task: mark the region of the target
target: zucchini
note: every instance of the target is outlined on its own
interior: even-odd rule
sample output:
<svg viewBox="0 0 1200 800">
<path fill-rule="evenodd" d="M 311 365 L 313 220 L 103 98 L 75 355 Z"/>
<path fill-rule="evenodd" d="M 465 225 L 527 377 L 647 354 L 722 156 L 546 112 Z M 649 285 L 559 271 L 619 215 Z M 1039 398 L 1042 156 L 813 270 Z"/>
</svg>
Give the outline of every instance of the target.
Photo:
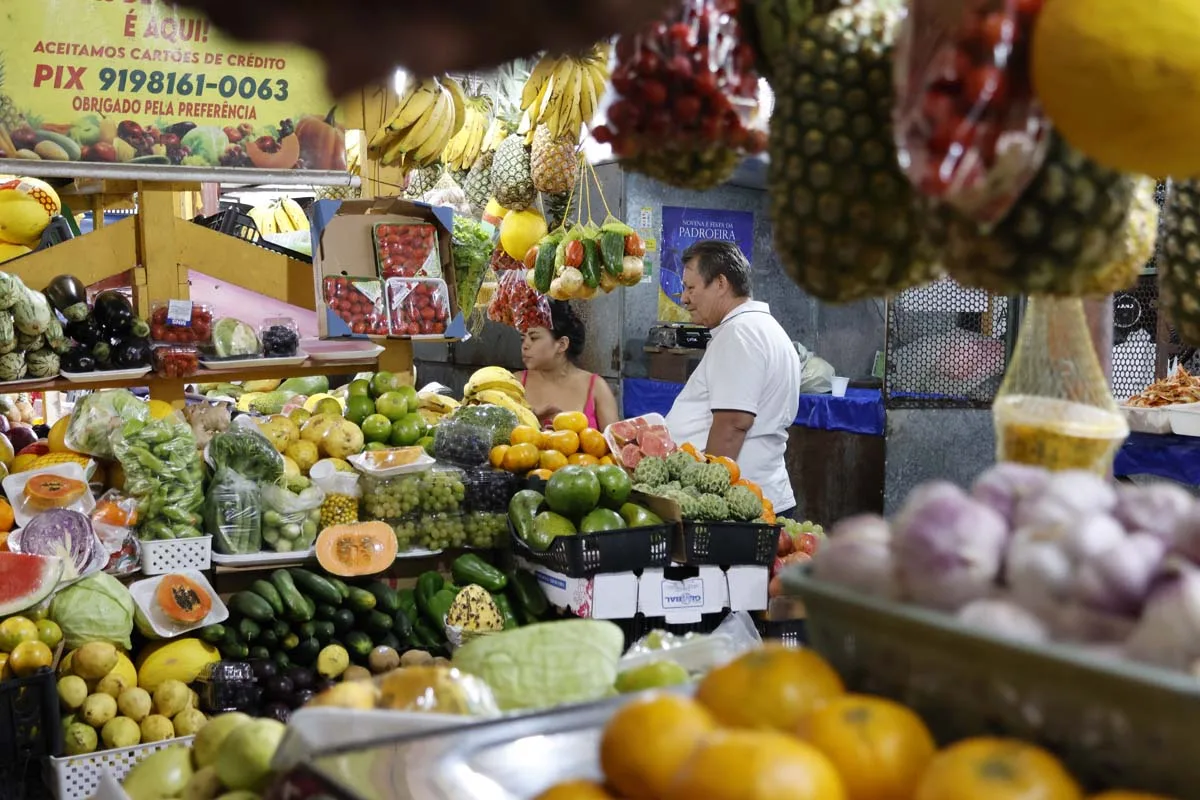
<svg viewBox="0 0 1200 800">
<path fill-rule="evenodd" d="M 337 589 L 340 595 L 340 600 L 335 604 L 340 604 L 341 600 L 345 600 L 349 595 L 349 586 L 339 578 L 327 575 L 322 577 L 324 577 L 325 581 Z"/>
<path fill-rule="evenodd" d="M 555 262 L 557 246 L 545 241 L 539 247 L 534 269 L 534 284 L 537 291 L 543 294 L 549 291 L 555 270 Z"/>
<path fill-rule="evenodd" d="M 251 659 L 257 659 L 270 660 L 271 654 L 269 650 L 265 646 L 257 645 L 250 648 L 248 654 Z"/>
<path fill-rule="evenodd" d="M 374 609 L 377 602 L 375 596 L 369 591 L 355 587 L 349 587 L 349 595 L 346 599 L 345 606 L 357 613 L 369 611 Z"/>
<path fill-rule="evenodd" d="M 262 630 L 259 624 L 249 617 L 244 617 L 237 623 L 237 628 L 240 640 L 247 643 L 253 643 L 260 637 Z"/>
<path fill-rule="evenodd" d="M 316 659 L 321 649 L 321 644 L 314 638 L 309 638 L 303 640 L 293 649 L 288 653 L 289 657 L 293 662 L 302 666 L 310 666 Z"/>
<path fill-rule="evenodd" d="M 339 589 L 323 577 L 305 569 L 293 568 L 288 571 L 300 592 L 309 597 L 321 603 L 325 603 L 336 606 L 342 602 L 343 598 Z"/>
<path fill-rule="evenodd" d="M 603 266 L 598 243 L 593 239 L 582 239 L 584 250 L 584 257 L 580 269 L 585 285 L 591 288 L 598 288 L 600 277 Z"/>
<path fill-rule="evenodd" d="M 313 617 L 317 620 L 332 621 L 335 617 L 338 610 L 336 606 L 324 603 L 318 603 Z"/>
<path fill-rule="evenodd" d="M 370 637 L 366 634 L 360 631 L 350 631 L 345 637 L 345 646 L 352 659 L 357 662 L 362 662 L 366 660 L 374 646 Z"/>
<path fill-rule="evenodd" d="M 274 621 L 275 615 L 270 603 L 258 594 L 248 590 L 243 590 L 233 594 L 230 599 L 229 607 L 242 615 L 258 622 L 269 622 Z"/>
<path fill-rule="evenodd" d="M 387 614 L 377 610 L 373 610 L 368 612 L 360 617 L 363 628 L 369 632 L 381 634 L 391 632 L 393 625 L 393 618 Z"/>
<path fill-rule="evenodd" d="M 219 623 L 203 627 L 198 633 L 199 638 L 203 641 L 210 644 L 218 644 L 226 638 L 226 627 Z"/>
<path fill-rule="evenodd" d="M 293 621 L 301 622 L 309 620 L 315 611 L 315 605 L 310 607 L 306 598 L 297 588 L 290 573 L 286 570 L 278 569 L 271 573 L 270 580 L 279 593 L 284 607 L 284 616 Z"/>
<path fill-rule="evenodd" d="M 282 600 L 279 593 L 269 581 L 260 578 L 252 582 L 249 589 L 264 599 L 270 604 L 276 617 L 282 617 L 284 613 L 284 608 Z"/>
<path fill-rule="evenodd" d="M 365 590 L 371 593 L 376 599 L 376 610 L 392 615 L 400 608 L 400 601 L 398 593 L 383 581 L 373 581 L 364 586 Z"/>
</svg>

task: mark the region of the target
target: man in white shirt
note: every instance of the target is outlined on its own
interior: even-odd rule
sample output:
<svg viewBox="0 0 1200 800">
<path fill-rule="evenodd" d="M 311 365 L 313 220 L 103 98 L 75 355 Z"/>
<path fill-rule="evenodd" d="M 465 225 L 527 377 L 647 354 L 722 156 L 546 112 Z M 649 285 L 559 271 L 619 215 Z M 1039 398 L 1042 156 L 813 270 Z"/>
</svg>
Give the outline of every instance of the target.
<svg viewBox="0 0 1200 800">
<path fill-rule="evenodd" d="M 689 443 L 711 455 L 727 456 L 737 461 L 742 475 L 760 486 L 779 514 L 789 514 L 796 504 L 785 462 L 788 431 L 798 413 L 801 363 L 790 337 L 771 315 L 768 305 L 751 299 L 750 264 L 735 243 L 720 241 L 700 241 L 687 248 L 681 257 L 684 263 L 682 303 L 691 313 L 692 322 L 711 328 L 711 339 L 702 360 L 675 401 L 666 421 L 675 443 Z"/>
</svg>

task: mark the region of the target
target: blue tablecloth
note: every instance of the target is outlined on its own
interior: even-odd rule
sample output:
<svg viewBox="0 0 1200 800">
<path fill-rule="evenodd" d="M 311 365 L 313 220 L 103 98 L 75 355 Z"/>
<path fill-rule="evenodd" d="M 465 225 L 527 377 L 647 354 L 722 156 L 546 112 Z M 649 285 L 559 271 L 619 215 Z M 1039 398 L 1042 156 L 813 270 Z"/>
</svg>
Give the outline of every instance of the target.
<svg viewBox="0 0 1200 800">
<path fill-rule="evenodd" d="M 828 394 L 820 395 L 802 394 L 795 424 L 811 428 L 871 435 L 884 435 L 885 427 L 884 408 L 880 390 L 849 388 L 845 397 L 835 398 Z M 666 416 L 675 399 L 682 390 L 682 384 L 655 380 L 626 378 L 622 381 L 624 417 L 633 417 L 656 412 Z"/>
<path fill-rule="evenodd" d="M 1191 485 L 1200 485 L 1200 438 L 1166 434 L 1160 435 L 1133 432 L 1116 455 L 1113 472 L 1119 476 L 1152 475 Z"/>
</svg>

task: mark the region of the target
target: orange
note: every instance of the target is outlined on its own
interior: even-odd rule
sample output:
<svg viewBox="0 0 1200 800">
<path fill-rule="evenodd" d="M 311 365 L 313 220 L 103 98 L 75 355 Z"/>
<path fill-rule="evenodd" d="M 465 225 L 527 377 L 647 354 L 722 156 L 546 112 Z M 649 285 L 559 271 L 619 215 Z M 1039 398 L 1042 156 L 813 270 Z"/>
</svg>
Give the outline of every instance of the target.
<svg viewBox="0 0 1200 800">
<path fill-rule="evenodd" d="M 527 477 L 535 477 L 544 480 L 549 480 L 554 471 L 542 468 L 531 470 L 527 475 Z"/>
<path fill-rule="evenodd" d="M 33 673 L 43 667 L 49 667 L 53 659 L 51 648 L 43 642 L 35 640 L 21 642 L 9 654 L 8 665 L 16 677 L 24 677 Z"/>
<path fill-rule="evenodd" d="M 671 783 L 679 769 L 692 753 L 703 737 L 715 730 L 716 724 L 708 711 L 689 697 L 673 694 L 651 694 L 632 701 L 617 711 L 606 726 L 600 744 L 600 765 L 609 783 L 618 795 L 629 800 L 657 800 Z"/>
<path fill-rule="evenodd" d="M 492 467 L 498 469 L 502 467 L 506 455 L 510 446 L 502 444 L 492 447 L 489 453 L 489 462 Z"/>
<path fill-rule="evenodd" d="M 570 431 L 578 434 L 584 431 L 588 427 L 586 415 L 578 411 L 573 411 L 569 412 L 562 412 L 556 415 L 552 421 L 552 427 L 554 431 Z"/>
<path fill-rule="evenodd" d="M 591 781 L 580 780 L 562 783 L 555 786 L 538 795 L 534 800 L 613 800 L 613 796 L 607 792 L 602 785 Z"/>
<path fill-rule="evenodd" d="M 503 468 L 511 472 L 525 472 L 538 466 L 539 452 L 535 445 L 531 443 L 523 443 L 510 446 L 503 457 Z"/>
<path fill-rule="evenodd" d="M 599 465 L 616 465 L 616 462 L 611 455 L 606 455 L 599 459 Z"/>
<path fill-rule="evenodd" d="M 576 453 L 568 457 L 568 464 L 578 466 L 595 466 L 599 464 L 599 459 L 592 455 L 584 453 Z"/>
<path fill-rule="evenodd" d="M 7 499 L 0 498 L 0 532 L 8 532 L 12 530 L 15 524 L 14 513 L 10 503 Z"/>
<path fill-rule="evenodd" d="M 544 450 L 540 452 L 538 468 L 552 472 L 568 465 L 568 459 L 564 454 L 556 450 Z"/>
<path fill-rule="evenodd" d="M 568 430 L 555 431 L 547 435 L 547 449 L 555 450 L 566 456 L 572 455 L 579 451 L 580 441 L 579 435 L 576 432 Z"/>
<path fill-rule="evenodd" d="M 580 443 L 580 449 L 585 453 L 598 459 L 601 458 L 609 453 L 608 445 L 601 432 L 592 428 L 587 428 L 579 433 Z"/>
<path fill-rule="evenodd" d="M 1079 786 L 1054 756 L 1039 747 L 1014 739 L 979 737 L 959 742 L 936 754 L 918 784 L 912 800 L 959 800 L 964 797 L 973 800 L 1024 800 L 1031 797 L 1040 800 L 1082 800 L 1083 796 Z"/>
<path fill-rule="evenodd" d="M 707 736 L 693 752 L 664 793 L 660 795 L 661 800 L 831 800 L 847 800 L 844 785 L 832 763 L 817 749 L 791 736 L 775 731 L 719 730 Z"/>
<path fill-rule="evenodd" d="M 704 456 L 690 442 L 686 442 L 679 448 L 684 452 L 691 456 L 698 461 L 704 461 Z"/>
<path fill-rule="evenodd" d="M 841 679 L 828 663 L 811 650 L 790 648 L 777 644 L 768 644 L 761 648 L 748 652 L 731 662 L 710 672 L 699 685 L 695 698 L 709 709 L 722 725 L 738 728 L 772 728 L 790 733 L 796 731 L 802 720 L 825 703 L 844 694 L 844 689 Z"/>
<path fill-rule="evenodd" d="M 9 532 L 5 531 L 0 533 L 0 552 L 8 552 L 9 550 L 7 542 L 9 537 Z"/>
<path fill-rule="evenodd" d="M 936 751 L 935 741 L 922 720 L 908 708 L 887 699 L 863 695 L 847 695 L 834 699 L 812 714 L 801 726 L 800 737 L 818 749 L 834 764 L 844 781 L 849 800 L 910 800 L 918 782 Z"/>
<path fill-rule="evenodd" d="M 1091 796 L 1088 800 L 1174 800 L 1166 796 L 1120 790 L 1112 790 L 1096 795 Z"/>
<path fill-rule="evenodd" d="M 740 469 L 734 460 L 725 456 L 708 456 L 708 462 L 719 464 L 727 469 L 730 475 L 730 483 L 736 483 L 740 478 Z"/>
<path fill-rule="evenodd" d="M 524 425 L 519 425 L 512 430 L 510 437 L 510 443 L 514 445 L 526 443 L 531 443 L 536 446 L 540 443 L 542 432 L 533 427 Z"/>
</svg>

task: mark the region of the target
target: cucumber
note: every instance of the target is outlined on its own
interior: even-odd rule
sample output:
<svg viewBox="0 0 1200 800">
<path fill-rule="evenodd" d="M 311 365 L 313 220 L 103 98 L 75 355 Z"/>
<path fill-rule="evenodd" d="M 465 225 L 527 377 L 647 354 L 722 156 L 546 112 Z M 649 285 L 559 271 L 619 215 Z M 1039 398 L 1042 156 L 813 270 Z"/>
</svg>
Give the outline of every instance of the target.
<svg viewBox="0 0 1200 800">
<path fill-rule="evenodd" d="M 226 638 L 226 627 L 219 623 L 203 627 L 198 633 L 199 638 L 203 641 L 210 644 L 218 644 Z"/>
<path fill-rule="evenodd" d="M 400 607 L 399 595 L 395 590 L 382 581 L 373 581 L 364 586 L 365 590 L 371 593 L 376 599 L 375 609 L 390 615 L 395 613 Z"/>
<path fill-rule="evenodd" d="M 316 638 L 309 638 L 303 640 L 292 650 L 287 654 L 293 662 L 302 666 L 311 666 L 316 660 L 321 649 L 321 645 Z"/>
<path fill-rule="evenodd" d="M 348 609 L 340 609 L 332 621 L 337 632 L 341 634 L 351 630 L 354 626 L 355 622 L 355 615 Z"/>
<path fill-rule="evenodd" d="M 286 621 L 279 620 L 274 623 L 273 629 L 277 639 L 281 640 L 287 636 L 290 632 L 290 627 Z"/>
<path fill-rule="evenodd" d="M 250 658 L 268 660 L 271 658 L 271 653 L 265 646 L 257 645 L 250 648 L 248 654 Z"/>
<path fill-rule="evenodd" d="M 329 621 L 317 621 L 313 623 L 314 627 L 314 632 L 315 638 L 323 644 L 329 643 L 333 638 L 335 634 L 335 628 L 333 622 Z"/>
<path fill-rule="evenodd" d="M 280 639 L 273 627 L 264 627 L 257 640 L 257 643 L 272 650 L 278 647 Z"/>
<path fill-rule="evenodd" d="M 219 647 L 220 652 L 226 659 L 235 660 L 242 660 L 249 657 L 249 647 L 245 644 L 238 642 L 226 642 Z"/>
<path fill-rule="evenodd" d="M 543 240 L 539 247 L 534 269 L 534 282 L 536 290 L 543 294 L 549 291 L 555 268 L 555 257 L 557 246 Z"/>
<path fill-rule="evenodd" d="M 387 614 L 377 610 L 373 610 L 360 616 L 363 628 L 369 632 L 381 634 L 391 632 L 393 625 L 393 618 Z"/>
<path fill-rule="evenodd" d="M 328 576 L 323 576 L 326 582 L 337 588 L 340 595 L 340 600 L 335 605 L 340 604 L 341 600 L 345 600 L 349 595 L 349 586 L 339 578 L 326 575 Z"/>
<path fill-rule="evenodd" d="M 243 590 L 233 594 L 230 599 L 229 607 L 246 617 L 259 622 L 271 622 L 275 620 L 275 614 L 269 602 L 256 593 L 248 590 Z"/>
<path fill-rule="evenodd" d="M 349 587 L 349 595 L 346 599 L 345 603 L 346 607 L 357 613 L 373 610 L 377 603 L 376 597 L 369 591 L 355 587 Z"/>
<path fill-rule="evenodd" d="M 314 622 L 310 621 L 295 626 L 294 631 L 300 639 L 307 639 L 315 636 L 316 627 Z"/>
<path fill-rule="evenodd" d="M 279 593 L 273 585 L 268 581 L 260 578 L 252 582 L 249 589 L 264 599 L 269 603 L 274 611 L 276 617 L 282 617 L 284 613 L 284 608 L 282 600 Z"/>
<path fill-rule="evenodd" d="M 315 605 L 310 608 L 307 600 L 297 588 L 290 573 L 286 570 L 278 569 L 271 573 L 270 580 L 279 593 L 284 607 L 284 616 L 293 621 L 301 622 L 309 620 L 315 611 Z"/>
<path fill-rule="evenodd" d="M 584 257 L 580 269 L 585 285 L 591 288 L 597 288 L 603 268 L 602 260 L 599 250 L 599 245 L 595 239 L 583 239 Z"/>
<path fill-rule="evenodd" d="M 301 593 L 319 602 L 334 605 L 340 604 L 343 598 L 339 589 L 321 576 L 307 570 L 298 568 L 293 568 L 288 571 Z"/>
<path fill-rule="evenodd" d="M 376 639 L 376 646 L 384 646 L 389 647 L 398 652 L 402 651 L 404 648 L 401 642 L 394 634 L 390 632 Z"/>
<path fill-rule="evenodd" d="M 259 624 L 249 617 L 243 617 L 238 623 L 237 627 L 240 640 L 249 644 L 258 640 L 261 634 L 262 630 Z"/>
<path fill-rule="evenodd" d="M 332 621 L 335 617 L 338 610 L 336 606 L 324 603 L 318 603 L 314 615 L 314 619 L 319 620 Z"/>
<path fill-rule="evenodd" d="M 399 608 L 393 616 L 392 632 L 406 644 L 410 641 L 413 634 L 413 621 L 409 616 L 407 611 Z"/>
<path fill-rule="evenodd" d="M 358 662 L 362 662 L 366 660 L 374 646 L 370 637 L 366 634 L 360 631 L 351 631 L 345 635 L 345 646 L 352 659 Z"/>
<path fill-rule="evenodd" d="M 625 250 L 625 236 L 617 231 L 602 231 L 600 238 L 600 254 L 603 265 L 610 276 L 619 276 L 623 270 L 623 261 Z"/>
<path fill-rule="evenodd" d="M 291 668 L 293 664 L 286 652 L 278 651 L 274 653 L 273 659 L 280 669 L 281 670 L 286 670 Z"/>
</svg>

